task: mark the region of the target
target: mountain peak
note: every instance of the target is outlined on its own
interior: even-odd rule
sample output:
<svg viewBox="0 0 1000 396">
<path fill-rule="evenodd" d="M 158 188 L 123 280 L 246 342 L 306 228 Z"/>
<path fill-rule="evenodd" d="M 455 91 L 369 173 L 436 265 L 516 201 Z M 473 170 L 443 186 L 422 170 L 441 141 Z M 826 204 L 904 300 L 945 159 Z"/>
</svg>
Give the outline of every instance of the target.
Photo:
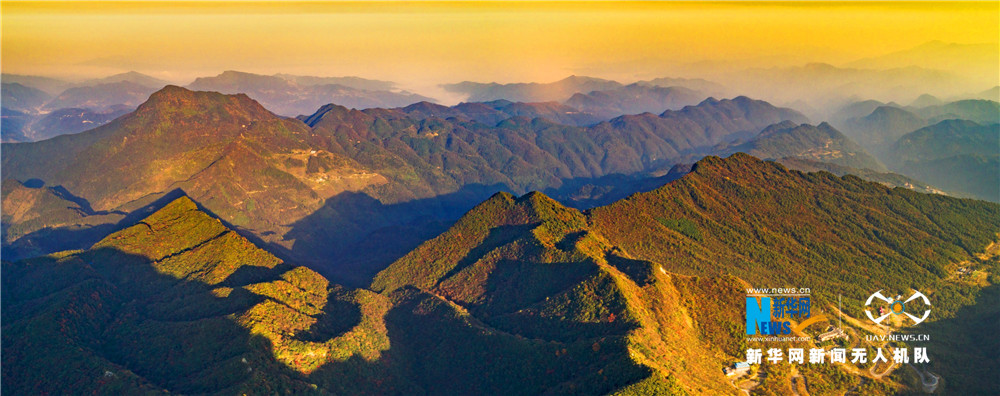
<svg viewBox="0 0 1000 396">
<path fill-rule="evenodd" d="M 744 95 L 740 95 L 732 99 L 733 102 L 740 103 L 740 104 L 754 102 L 754 100 Z"/>
<path fill-rule="evenodd" d="M 112 249 L 119 253 L 145 257 L 160 273 L 172 275 L 179 279 L 198 280 L 210 286 L 237 279 L 262 281 L 269 271 L 283 263 L 280 259 L 261 249 L 229 228 L 218 219 L 201 210 L 195 202 L 183 194 L 132 226 L 111 234 L 95 244 L 90 250 Z"/>
<path fill-rule="evenodd" d="M 719 103 L 719 100 L 714 97 L 710 96 L 702 101 L 696 106 L 709 105 Z"/>
<path fill-rule="evenodd" d="M 439 112 L 447 112 L 451 110 L 449 107 L 427 101 L 420 101 L 404 107 L 401 109 L 406 112 L 416 111 Z"/>
<path fill-rule="evenodd" d="M 149 98 L 168 96 L 179 95 L 183 95 L 194 92 L 194 91 L 175 85 L 171 84 L 166 86 L 155 92 Z"/>
<path fill-rule="evenodd" d="M 246 112 L 261 116 L 271 114 L 258 103 L 245 94 L 226 95 L 217 92 L 192 90 L 174 85 L 168 85 L 153 93 L 146 102 L 139 106 L 137 111 L 148 111 L 152 109 L 160 109 L 164 110 L 181 107 L 209 108 L 229 107 L 234 109 L 239 108 Z"/>
<path fill-rule="evenodd" d="M 559 82 L 570 82 L 575 83 L 587 81 L 604 81 L 604 80 L 596 78 L 583 76 L 571 75 L 570 75 Z"/>
<path fill-rule="evenodd" d="M 314 128 L 321 120 L 328 119 L 343 119 L 351 110 L 343 106 L 332 103 L 323 106 L 311 115 L 305 116 L 299 116 L 298 118 L 309 126 Z"/>
<path fill-rule="evenodd" d="M 935 106 L 945 104 L 942 100 L 932 95 L 926 93 L 921 95 L 913 101 L 910 105 L 914 107 L 924 107 Z"/>
<path fill-rule="evenodd" d="M 130 71 L 122 73 L 116 74 L 108 77 L 105 79 L 137 79 L 141 78 L 144 79 L 153 79 L 153 77 L 136 71 Z"/>
<path fill-rule="evenodd" d="M 524 224 L 547 220 L 555 214 L 567 211 L 576 211 L 566 207 L 557 201 L 538 191 L 532 191 L 518 197 L 506 192 L 498 192 L 469 212 L 472 216 L 480 216 L 485 214 L 496 215 L 513 224 Z"/>
<path fill-rule="evenodd" d="M 510 203 L 514 202 L 517 198 L 512 194 L 505 191 L 498 191 L 485 201 L 484 202 L 491 202 L 498 203 L 496 202 Z"/>
<path fill-rule="evenodd" d="M 219 74 L 221 75 L 218 76 L 241 76 L 254 75 L 251 73 L 243 72 L 234 70 L 226 70 Z"/>
<path fill-rule="evenodd" d="M 905 114 L 910 112 L 891 105 L 882 105 L 874 109 L 872 113 L 873 115 L 877 113 L 880 114 Z"/>
<path fill-rule="evenodd" d="M 78 85 L 81 87 L 102 85 L 112 83 L 122 83 L 126 82 L 152 89 L 156 89 L 169 84 L 168 82 L 136 71 L 130 71 L 101 78 L 88 80 Z"/>
<path fill-rule="evenodd" d="M 798 124 L 786 121 L 767 127 L 751 141 L 729 148 L 733 151 L 744 152 L 759 158 L 768 159 L 794 158 L 818 161 L 860 169 L 869 169 L 881 172 L 886 171 L 883 165 L 862 148 L 828 123 L 823 122 L 816 126 L 806 123 Z"/>
<path fill-rule="evenodd" d="M 826 131 L 834 131 L 836 130 L 832 125 L 825 121 L 816 126 L 821 130 Z"/>
<path fill-rule="evenodd" d="M 277 80 L 281 78 L 276 77 L 257 74 L 252 73 L 233 70 L 227 70 L 214 77 L 203 77 L 198 79 L 209 79 L 213 78 L 227 80 L 246 79 L 251 78 L 272 79 Z"/>
<path fill-rule="evenodd" d="M 782 131 L 795 128 L 799 126 L 797 123 L 787 120 L 774 124 L 770 125 L 761 131 L 758 136 L 764 137 L 765 136 L 771 135 L 780 131 Z"/>
<path fill-rule="evenodd" d="M 730 173 L 737 174 L 754 170 L 764 170 L 768 163 L 744 152 L 737 152 L 725 158 L 714 156 L 707 156 L 696 162 L 692 167 L 690 173 L 704 175 L 726 173 Z"/>
<path fill-rule="evenodd" d="M 197 204 L 185 195 L 175 199 L 151 214 L 135 225 L 114 233 L 97 242 L 92 249 L 105 248 L 113 248 L 126 253 L 140 255 L 155 261 L 198 245 L 215 238 L 229 231 L 220 221 L 199 210 Z"/>
<path fill-rule="evenodd" d="M 537 191 L 531 191 L 519 197 L 515 200 L 518 204 L 526 206 L 533 209 L 536 213 L 541 208 L 562 207 L 562 204 L 542 193 Z"/>
</svg>

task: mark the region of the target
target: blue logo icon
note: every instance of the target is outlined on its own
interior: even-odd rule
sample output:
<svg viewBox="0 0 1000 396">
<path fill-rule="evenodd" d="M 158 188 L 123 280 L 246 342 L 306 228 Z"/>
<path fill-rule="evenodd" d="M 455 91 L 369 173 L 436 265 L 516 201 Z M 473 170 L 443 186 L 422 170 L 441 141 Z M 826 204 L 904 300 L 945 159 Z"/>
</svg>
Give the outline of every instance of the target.
<svg viewBox="0 0 1000 396">
<path fill-rule="evenodd" d="M 791 334 L 790 322 L 784 319 L 796 316 L 800 318 L 809 318 L 811 307 L 810 297 L 759 297 L 746 297 L 746 335 L 753 335 L 757 334 L 766 335 L 780 335 Z"/>
</svg>

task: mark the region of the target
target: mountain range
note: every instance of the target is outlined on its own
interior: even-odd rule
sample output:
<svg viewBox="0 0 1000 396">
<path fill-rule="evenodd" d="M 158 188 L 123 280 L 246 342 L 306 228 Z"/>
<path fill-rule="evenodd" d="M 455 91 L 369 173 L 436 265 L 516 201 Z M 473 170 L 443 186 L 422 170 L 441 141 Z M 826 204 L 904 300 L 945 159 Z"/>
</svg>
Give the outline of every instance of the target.
<svg viewBox="0 0 1000 396">
<path fill-rule="evenodd" d="M 658 77 L 653 79 L 637 82 L 640 84 L 662 87 L 681 87 L 705 94 L 711 96 L 730 96 L 731 94 L 727 88 L 719 83 L 699 78 Z"/>
<path fill-rule="evenodd" d="M 376 272 L 438 232 L 464 211 L 499 190 L 521 193 L 539 189 L 581 209 L 604 204 L 675 179 L 687 171 L 673 172 L 676 163 L 697 160 L 701 155 L 746 152 L 778 160 L 799 169 L 851 173 L 889 185 L 939 192 L 937 185 L 886 173 L 882 164 L 827 124 L 811 127 L 800 113 L 744 97 L 722 100 L 710 99 L 672 112 L 623 116 L 584 127 L 558 124 L 545 119 L 559 113 L 560 105 L 499 102 L 448 107 L 425 103 L 394 109 L 349 110 L 332 104 L 298 120 L 279 118 L 245 95 L 221 95 L 168 87 L 156 93 L 136 111 L 97 129 L 30 144 L 2 146 L 5 177 L 25 182 L 37 178 L 47 187 L 64 189 L 72 198 L 64 207 L 88 206 L 78 226 L 39 214 L 30 226 L 19 226 L 22 220 L 5 219 L 5 226 L 26 231 L 4 235 L 4 253 L 13 258 L 87 246 L 108 229 L 118 227 L 121 218 L 87 213 L 130 213 L 183 191 L 243 234 L 282 257 L 306 264 L 350 287 L 365 284 Z M 75 236 L 54 239 L 53 232 Z"/>
<path fill-rule="evenodd" d="M 17 83 L 13 83 L 3 82 L 1 91 L 3 96 L 0 100 L 3 104 L 3 108 L 22 112 L 31 111 L 40 107 L 52 98 L 43 91 Z"/>
<path fill-rule="evenodd" d="M 850 304 L 844 312 L 857 318 L 871 278 L 890 284 L 917 284 L 935 298 L 934 340 L 954 328 L 985 329 L 990 317 L 964 319 L 967 309 L 987 310 L 990 291 L 981 284 L 951 281 L 957 262 L 994 274 L 991 247 L 1000 229 L 1000 205 L 922 193 L 824 172 L 803 173 L 741 153 L 745 151 L 799 167 L 856 173 L 888 185 L 932 190 L 919 182 L 883 172 L 880 163 L 829 124 L 810 125 L 800 113 L 748 98 L 712 99 L 664 113 L 629 115 L 583 127 L 549 122 L 538 104 L 534 119 L 507 113 L 515 102 L 494 102 L 493 113 L 476 113 L 470 104 L 448 107 L 424 103 L 402 108 L 357 110 L 331 104 L 298 119 L 278 117 L 250 98 L 167 86 L 133 111 L 95 129 L 31 143 L 2 144 L 4 392 L 58 392 L 68 385 L 91 392 L 237 393 L 263 389 L 276 392 L 377 394 L 728 393 L 733 388 L 719 368 L 741 359 L 752 343 L 743 337 L 743 291 L 751 286 L 801 282 L 815 287 L 815 307 L 826 311 L 840 292 Z M 905 135 L 897 149 L 901 158 L 933 161 L 986 146 L 996 127 L 946 120 L 934 130 Z M 872 382 L 804 366 L 799 374 L 831 390 L 885 393 L 904 388 L 902 378 Z M 944 352 L 934 370 L 954 381 L 954 389 L 976 393 L 992 389 L 974 374 L 1000 365 L 986 357 L 977 369 Z M 792 374 L 769 367 L 758 390 L 779 392 Z M 946 341 L 947 348 L 989 350 L 988 336 Z M 53 377 L 45 365 L 59 355 L 79 367 Z M 724 153 L 728 158 L 709 156 L 685 167 L 674 164 L 707 153 Z M 943 153 L 927 148 L 958 138 L 963 142 Z M 544 190 L 585 210 L 575 209 L 534 190 Z"/>
<path fill-rule="evenodd" d="M 439 2 L 22 2 L 0 1 L 1 69 L 0 80 L 0 395 L 106 395 L 637 396 L 686 395 L 783 396 L 1000 395 L 1000 53 L 997 39 L 1000 3 L 881 3 Z"/>
<path fill-rule="evenodd" d="M 858 317 L 872 279 L 893 284 L 919 283 L 936 303 L 930 320 L 936 371 L 949 379 L 949 389 L 967 393 L 992 392 L 997 385 L 981 376 L 1000 367 L 990 351 L 989 320 L 997 314 L 994 288 L 950 280 L 951 266 L 960 261 L 999 275 L 990 255 L 977 256 L 997 235 L 1000 205 L 888 188 L 850 176 L 798 172 L 739 153 L 728 158 L 706 157 L 677 181 L 612 204 L 581 212 L 536 192 L 517 197 L 501 191 L 473 208 L 448 229 L 401 257 L 376 277 L 368 289 L 345 289 L 310 270 L 284 261 L 255 246 L 184 195 L 170 200 L 129 226 L 105 236 L 89 248 L 3 264 L 3 392 L 8 393 L 60 393 L 68 389 L 90 393 L 162 392 L 228 394 L 245 392 L 385 394 L 635 394 L 730 393 L 734 390 L 720 368 L 743 358 L 746 347 L 760 347 L 744 339 L 742 296 L 747 286 L 788 282 L 813 285 L 813 312 L 830 310 L 841 293 L 846 314 Z M 886 394 L 905 389 L 901 378 L 864 381 L 842 369 L 805 365 L 798 370 L 815 389 Z M 784 392 L 793 375 L 777 366 L 760 366 L 768 377 L 755 391 Z M 54 358 L 73 363 L 74 370 L 52 370 Z M 943 336 L 956 328 L 970 329 L 969 338 Z M 847 323 L 846 330 L 859 337 L 864 328 Z M 959 360 L 944 349 L 970 351 Z M 984 310 L 985 316 L 967 317 L 968 309 Z M 978 356 L 970 367 L 968 353 Z"/>
<path fill-rule="evenodd" d="M 55 78 L 38 76 L 3 73 L 0 79 L 4 83 L 14 83 L 40 90 L 51 96 L 57 95 L 73 85 L 72 83 Z"/>
<path fill-rule="evenodd" d="M 103 124 L 146 101 L 150 94 L 166 86 L 168 82 L 138 72 L 129 72 L 75 83 L 40 77 L 3 74 L 3 104 L 5 110 L 3 134 L 3 142 L 36 141 L 59 135 L 77 133 Z M 196 79 L 192 86 L 202 89 L 230 93 L 245 93 L 265 104 L 268 109 L 287 116 L 310 114 L 323 105 L 333 102 L 356 108 L 403 106 L 431 99 L 397 90 L 392 82 L 362 79 L 357 77 L 317 77 L 282 74 L 269 76 L 229 71 L 216 76 Z"/>
<path fill-rule="evenodd" d="M 649 85 L 634 83 L 614 90 L 594 91 L 587 93 L 577 93 L 565 101 L 565 104 L 580 111 L 592 114 L 603 119 L 609 119 L 621 115 L 647 113 L 659 113 L 665 110 L 679 110 L 685 106 L 697 104 L 709 96 L 687 88 L 675 86 L 667 87 Z"/>
<path fill-rule="evenodd" d="M 997 149 L 1000 145 L 1000 124 L 996 123 L 983 125 L 967 120 L 945 120 L 902 136 L 892 147 L 887 156 L 896 170 L 933 184 L 947 191 L 953 191 L 977 198 L 1000 202 L 1000 156 Z"/>
<path fill-rule="evenodd" d="M 835 165 L 859 169 L 868 169 L 878 172 L 885 172 L 886 168 L 859 145 L 825 122 L 815 126 L 805 124 L 797 125 L 789 120 L 766 127 L 750 141 L 721 150 L 724 155 L 737 152 L 741 152 L 765 159 L 794 158 L 829 163 Z"/>
<path fill-rule="evenodd" d="M 946 70 L 980 78 L 994 78 L 995 66 L 990 66 L 997 59 L 996 46 L 990 43 L 961 44 L 938 41 L 931 41 L 915 47 L 878 56 L 861 59 L 849 63 L 844 66 L 871 69 L 890 69 L 918 65 L 931 69 Z"/>
<path fill-rule="evenodd" d="M 395 83 L 351 77 L 317 77 L 280 74 L 269 76 L 231 71 L 216 76 L 196 79 L 188 88 L 232 94 L 243 92 L 277 114 L 306 117 L 320 107 L 331 102 L 350 108 L 364 108 L 405 106 L 404 111 L 423 119 L 432 115 L 444 118 L 461 116 L 471 120 L 494 125 L 511 117 L 544 118 L 560 124 L 587 126 L 622 115 L 678 109 L 701 102 L 707 95 L 681 86 L 685 84 L 712 92 L 723 92 L 722 86 L 703 80 L 675 79 L 664 78 L 624 86 L 616 82 L 595 85 L 584 83 L 591 78 L 579 78 L 580 84 L 572 84 L 573 78 L 557 83 L 573 95 L 564 105 L 556 101 L 528 102 L 500 99 L 483 102 L 467 102 L 448 108 L 432 106 L 431 99 L 395 89 Z M 11 118 L 5 131 L 8 142 L 40 140 L 60 134 L 76 133 L 97 125 L 98 114 L 108 114 L 137 106 L 152 92 L 165 86 L 166 82 L 134 71 L 74 84 L 65 83 L 69 88 L 53 99 L 43 92 L 24 85 L 5 85 L 4 91 L 6 107 Z M 67 113 L 81 109 L 94 113 L 74 123 L 71 118 L 63 117 L 59 122 L 39 120 L 53 112 Z M 586 87 L 610 89 L 576 93 L 572 90 Z M 34 80 L 12 76 L 13 80 L 35 82 Z M 35 123 L 45 124 L 41 131 L 35 131 Z M 658 84 L 676 83 L 680 86 L 658 86 Z M 503 92 L 514 93 L 518 89 L 510 88 Z M 515 98 L 533 96 L 513 94 Z M 538 87 L 537 92 L 547 90 Z"/>
<path fill-rule="evenodd" d="M 42 140 L 60 135 L 76 133 L 102 125 L 132 110 L 147 99 L 150 94 L 165 86 L 165 82 L 140 73 L 130 72 L 74 84 L 46 78 L 3 74 L 3 95 L 4 127 L 2 133 L 4 142 L 21 142 Z M 52 89 L 66 88 L 53 96 L 31 86 Z M 22 81 L 29 86 L 7 81 Z"/>
<path fill-rule="evenodd" d="M 562 103 L 554 101 L 546 102 L 515 102 L 505 99 L 500 99 L 483 102 L 463 102 L 456 106 L 446 107 L 425 102 L 417 103 L 401 110 L 420 118 L 435 116 L 440 118 L 461 117 L 487 124 L 496 124 L 511 117 L 542 118 L 560 124 L 582 126 L 588 126 L 624 115 L 632 115 L 644 113 L 661 113 L 666 110 L 679 110 L 686 106 L 696 105 L 706 99 L 706 95 L 690 89 L 676 86 L 662 87 L 643 82 L 606 90 L 597 90 L 586 93 L 576 93 Z M 513 97 L 544 98 L 549 97 L 544 95 L 533 96 L 510 93 Z"/>
<path fill-rule="evenodd" d="M 661 78 L 645 81 L 641 81 L 626 85 L 616 81 L 580 76 L 572 76 L 552 83 L 516 83 L 508 84 L 467 82 L 441 85 L 448 91 L 463 95 L 470 102 L 482 102 L 486 104 L 511 101 L 520 103 L 531 104 L 542 102 L 555 102 L 564 104 L 575 112 L 588 115 L 586 119 L 608 120 L 618 116 L 645 113 L 660 113 L 666 110 L 677 110 L 689 105 L 694 105 L 713 95 L 725 95 L 726 89 L 720 85 L 703 79 Z M 562 119 L 548 118 L 552 121 L 580 125 L 587 125 L 581 120 L 574 120 L 567 122 Z"/>
<path fill-rule="evenodd" d="M 1000 118 L 1000 103 L 992 100 L 969 99 L 943 103 L 927 100 L 927 107 L 903 107 L 893 103 L 885 104 L 875 101 L 865 101 L 846 106 L 839 112 L 843 116 L 862 113 L 872 107 L 870 114 L 848 118 L 842 122 L 844 133 L 854 139 L 892 170 L 933 185 L 936 190 L 998 202 L 997 192 L 1000 188 L 997 182 L 996 150 L 990 137 L 1000 134 L 997 123 Z M 915 156 L 913 149 L 922 154 Z"/>
<path fill-rule="evenodd" d="M 618 89 L 623 85 L 615 81 L 591 77 L 573 75 L 561 80 L 550 83 L 513 83 L 509 84 L 489 83 L 481 83 L 468 81 L 452 84 L 441 85 L 445 90 L 467 96 L 464 100 L 472 102 L 485 102 L 503 99 L 518 102 L 562 102 L 567 100 L 576 93 Z"/>
<path fill-rule="evenodd" d="M 714 80 L 720 81 L 733 91 L 748 94 L 770 102 L 794 107 L 811 118 L 837 121 L 831 117 L 835 109 L 860 98 L 872 98 L 885 102 L 909 103 L 924 94 L 931 93 L 939 97 L 958 97 L 983 90 L 980 80 L 967 75 L 912 65 L 886 69 L 846 67 L 820 63 L 812 63 L 801 66 L 758 68 L 724 73 L 718 76 L 709 76 Z"/>
<path fill-rule="evenodd" d="M 90 79 L 73 85 L 84 87 L 124 82 L 129 82 L 137 85 L 159 89 L 171 84 L 164 80 L 140 73 L 134 71 L 130 71 L 101 78 Z"/>
<path fill-rule="evenodd" d="M 103 83 L 96 85 L 70 88 L 46 103 L 42 109 L 48 111 L 67 108 L 84 108 L 99 111 L 104 111 L 117 106 L 133 108 L 146 101 L 150 94 L 163 87 L 153 87 L 142 85 L 129 81 L 120 81 L 118 82 Z"/>
<path fill-rule="evenodd" d="M 520 192 L 543 189 L 557 195 L 575 195 L 584 185 L 631 186 L 628 178 L 600 179 L 613 174 L 634 175 L 669 169 L 675 159 L 741 136 L 750 136 L 771 124 L 785 120 L 806 121 L 799 113 L 742 97 L 729 100 L 711 100 L 676 111 L 621 117 L 585 128 L 556 124 L 542 119 L 510 118 L 496 125 L 436 118 L 417 119 L 401 110 L 353 110 L 329 105 L 302 121 L 277 117 L 246 96 L 191 91 L 169 86 L 156 93 L 134 112 L 92 130 L 33 143 L 3 145 L 4 177 L 25 181 L 38 178 L 51 187 L 59 186 L 87 202 L 95 212 L 132 212 L 180 189 L 227 222 L 277 249 L 284 256 L 307 262 L 326 262 L 327 270 L 351 267 L 328 262 L 333 257 L 365 266 L 340 273 L 358 283 L 419 242 L 417 236 L 440 231 L 440 220 L 453 218 L 499 189 Z M 17 258 L 20 246 L 37 246 L 49 236 L 41 227 L 38 234 L 23 235 L 23 241 L 5 240 L 6 253 Z M 370 260 L 358 246 L 374 239 L 386 242 L 383 260 Z M 81 247 L 72 243 L 60 249 Z"/>
<path fill-rule="evenodd" d="M 419 120 L 434 117 L 444 119 L 456 117 L 474 121 L 491 126 L 512 118 L 517 117 L 529 119 L 542 118 L 555 123 L 568 125 L 583 126 L 591 125 L 606 120 L 591 113 L 580 111 L 576 108 L 554 102 L 543 102 L 535 103 L 513 102 L 505 100 L 497 100 L 489 102 L 466 102 L 449 107 L 427 102 L 421 102 L 397 109 Z"/>
<path fill-rule="evenodd" d="M 873 109 L 870 114 L 861 117 L 851 118 L 845 121 L 844 129 L 850 136 L 868 147 L 874 148 L 878 151 L 883 151 L 901 137 L 906 134 L 927 125 L 927 120 L 905 109 L 888 105 L 882 105 Z"/>
<path fill-rule="evenodd" d="M 325 104 L 334 103 L 351 108 L 394 107 L 403 106 L 422 101 L 431 101 L 432 99 L 404 91 L 370 90 L 371 87 L 384 88 L 386 84 L 382 82 L 353 78 L 325 78 L 283 75 L 268 76 L 234 71 L 227 71 L 217 76 L 198 78 L 187 87 L 191 89 L 213 91 L 228 94 L 243 93 L 256 100 L 273 112 L 286 116 L 294 116 L 312 113 Z"/>
</svg>

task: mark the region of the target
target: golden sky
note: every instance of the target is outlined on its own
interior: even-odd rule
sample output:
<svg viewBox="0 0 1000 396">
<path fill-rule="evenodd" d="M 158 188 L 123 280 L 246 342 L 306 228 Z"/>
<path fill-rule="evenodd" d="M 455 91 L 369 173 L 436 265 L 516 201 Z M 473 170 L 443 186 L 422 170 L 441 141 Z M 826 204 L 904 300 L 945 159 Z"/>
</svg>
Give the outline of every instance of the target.
<svg viewBox="0 0 1000 396">
<path fill-rule="evenodd" d="M 960 43 L 998 43 L 1000 2 L 960 3 L 835 3 L 817 2 L 795 3 L 527 2 L 505 3 L 457 2 L 306 2 L 284 3 L 256 2 L 2 2 L 2 72 L 70 77 L 93 77 L 134 70 L 185 84 L 197 76 L 214 75 L 229 69 L 270 74 L 279 72 L 327 76 L 352 75 L 424 85 L 465 80 L 510 82 L 556 80 L 571 74 L 595 75 L 626 80 L 689 73 L 692 64 L 732 67 L 798 65 L 814 61 L 836 64 L 911 48 L 933 40 Z"/>
</svg>

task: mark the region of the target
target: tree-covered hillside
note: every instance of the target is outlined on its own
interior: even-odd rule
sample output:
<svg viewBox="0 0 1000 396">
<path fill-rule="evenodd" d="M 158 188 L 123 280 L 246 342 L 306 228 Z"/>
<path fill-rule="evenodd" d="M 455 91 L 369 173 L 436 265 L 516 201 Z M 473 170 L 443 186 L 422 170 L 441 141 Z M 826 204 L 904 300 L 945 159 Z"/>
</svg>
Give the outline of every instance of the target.
<svg viewBox="0 0 1000 396">
<path fill-rule="evenodd" d="M 988 337 L 948 337 L 941 334 L 967 328 L 980 335 L 994 317 L 988 305 L 999 276 L 996 260 L 1000 206 L 987 202 L 928 195 L 826 173 L 802 173 L 739 153 L 725 159 L 710 157 L 696 163 L 690 173 L 657 189 L 581 213 L 537 192 L 518 197 L 500 192 L 475 207 L 449 229 L 418 246 L 377 275 L 369 290 L 343 288 L 306 268 L 286 263 L 249 242 L 186 197 L 175 199 L 133 225 L 104 237 L 90 248 L 2 264 L 3 393 L 53 393 L 360 394 L 727 394 L 736 390 L 720 369 L 745 358 L 744 298 L 747 287 L 811 287 L 816 312 L 831 312 L 837 294 L 844 295 L 844 312 L 858 318 L 864 297 L 881 288 L 919 288 L 935 302 L 926 330 L 932 332 L 933 371 L 947 377 L 949 389 L 975 393 L 995 391 L 995 384 L 961 373 L 970 369 L 947 350 L 988 348 Z M 902 370 L 888 378 L 859 377 L 852 367 L 799 367 L 813 391 L 862 389 L 878 394 L 916 389 Z M 767 377 L 754 392 L 779 392 L 792 376 L 787 365 L 764 365 L 759 368 Z M 847 323 L 855 338 L 871 333 L 869 327 Z M 999 363 L 986 356 L 976 369 L 989 371 Z M 971 279 L 958 276 L 957 267 L 972 268 Z M 984 317 L 966 321 L 971 312 L 986 312 Z M 51 190 L 35 189 L 19 194 L 43 194 Z"/>
</svg>

